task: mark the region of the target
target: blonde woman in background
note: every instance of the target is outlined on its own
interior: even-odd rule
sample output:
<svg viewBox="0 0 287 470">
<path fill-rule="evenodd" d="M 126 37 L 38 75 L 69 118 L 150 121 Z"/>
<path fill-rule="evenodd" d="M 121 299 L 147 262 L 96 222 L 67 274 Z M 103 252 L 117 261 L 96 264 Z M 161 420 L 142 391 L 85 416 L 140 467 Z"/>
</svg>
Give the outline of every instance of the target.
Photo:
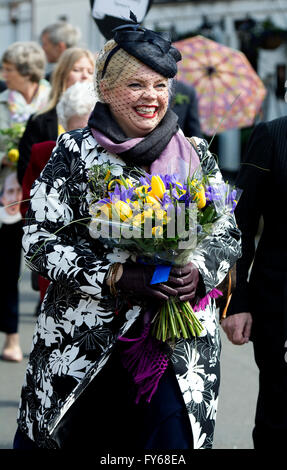
<svg viewBox="0 0 287 470">
<path fill-rule="evenodd" d="M 21 184 L 30 159 L 32 144 L 50 140 L 56 140 L 59 134 L 61 134 L 64 130 L 62 126 L 59 126 L 56 107 L 63 92 L 78 81 L 93 81 L 94 75 L 95 59 L 93 53 L 86 49 L 78 48 L 68 48 L 61 56 L 54 70 L 52 80 L 52 88 L 50 98 L 47 106 L 43 111 L 32 116 L 29 120 L 25 131 L 19 145 L 19 150 L 20 154 L 17 173 L 18 179 Z"/>
<path fill-rule="evenodd" d="M 19 342 L 18 327 L 18 283 L 20 267 L 21 251 L 22 227 L 19 200 L 21 200 L 21 188 L 17 180 L 15 165 L 8 158 L 5 136 L 0 135 L 0 159 L 1 163 L 0 178 L 1 203 L 0 222 L 0 255 L 1 263 L 5 270 L 0 286 L 1 307 L 0 312 L 0 330 L 6 334 L 6 338 L 2 353 L 2 359 L 17 362 L 22 361 L 22 353 Z M 47 105 L 50 91 L 50 84 L 43 79 L 44 75 L 46 62 L 45 55 L 41 47 L 36 42 L 15 42 L 9 46 L 2 56 L 2 69 L 3 77 L 6 83 L 7 89 L 0 94 L 0 129 L 7 129 L 18 123 L 25 125 L 30 115 L 40 110 Z"/>
</svg>

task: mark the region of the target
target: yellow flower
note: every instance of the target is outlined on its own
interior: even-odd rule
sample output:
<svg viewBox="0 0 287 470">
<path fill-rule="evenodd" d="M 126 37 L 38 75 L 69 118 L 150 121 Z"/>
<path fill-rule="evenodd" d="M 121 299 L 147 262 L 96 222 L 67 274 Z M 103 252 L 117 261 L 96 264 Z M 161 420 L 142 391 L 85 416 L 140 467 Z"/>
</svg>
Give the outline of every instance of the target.
<svg viewBox="0 0 287 470">
<path fill-rule="evenodd" d="M 141 206 L 140 202 L 138 201 L 132 201 L 132 205 L 135 210 L 140 210 Z"/>
<path fill-rule="evenodd" d="M 11 162 L 16 163 L 18 161 L 19 157 L 19 153 L 18 149 L 14 148 L 12 149 L 8 152 L 8 157 Z"/>
<path fill-rule="evenodd" d="M 96 217 L 99 217 L 103 215 L 106 217 L 104 218 L 111 218 L 111 209 L 110 204 L 106 203 L 108 204 L 99 205 L 101 206 L 96 206 L 95 209 L 97 210 Z"/>
<path fill-rule="evenodd" d="M 111 174 L 111 172 L 112 171 L 108 170 L 106 175 L 104 179 L 104 181 L 107 181 L 109 178 Z"/>
<path fill-rule="evenodd" d="M 136 187 L 134 191 L 138 196 L 142 197 L 145 194 L 147 194 L 149 186 L 147 185 L 143 185 L 137 188 Z"/>
<path fill-rule="evenodd" d="M 161 199 L 166 191 L 164 182 L 162 180 L 160 176 L 156 175 L 153 175 L 151 179 L 151 196 L 157 197 Z"/>
<path fill-rule="evenodd" d="M 160 237 L 163 233 L 163 228 L 160 226 L 156 226 L 152 228 L 152 235 L 156 237 Z"/>
<path fill-rule="evenodd" d="M 133 187 L 133 182 L 128 178 L 125 179 L 125 180 L 127 184 L 129 187 Z"/>
<path fill-rule="evenodd" d="M 140 212 L 139 214 L 135 215 L 132 219 L 132 224 L 137 227 L 141 225 L 143 222 L 144 221 L 143 216 Z"/>
<path fill-rule="evenodd" d="M 114 184 L 115 185 L 117 183 L 119 183 L 121 185 L 123 184 L 121 180 L 119 179 L 113 179 L 113 181 L 112 179 L 108 185 L 108 190 L 110 190 Z"/>
<path fill-rule="evenodd" d="M 147 208 L 149 209 L 144 210 L 142 214 L 143 216 L 143 218 L 152 218 L 153 216 L 153 209 L 151 208 Z"/>
<path fill-rule="evenodd" d="M 165 210 L 161 209 L 155 209 L 155 215 L 158 220 L 162 220 L 166 221 L 167 214 Z"/>
<path fill-rule="evenodd" d="M 119 200 L 117 202 L 113 204 L 113 207 L 116 211 L 122 221 L 123 221 L 132 216 L 132 210 L 128 204 L 123 201 Z"/>
<path fill-rule="evenodd" d="M 202 209 L 206 204 L 206 200 L 204 187 L 201 183 L 196 190 L 196 194 L 194 198 L 194 199 L 197 203 L 197 205 L 198 209 Z"/>
<path fill-rule="evenodd" d="M 147 204 L 151 204 L 153 207 L 160 208 L 161 206 L 160 202 L 152 196 L 150 196 L 148 195 L 145 199 L 145 200 Z"/>
</svg>

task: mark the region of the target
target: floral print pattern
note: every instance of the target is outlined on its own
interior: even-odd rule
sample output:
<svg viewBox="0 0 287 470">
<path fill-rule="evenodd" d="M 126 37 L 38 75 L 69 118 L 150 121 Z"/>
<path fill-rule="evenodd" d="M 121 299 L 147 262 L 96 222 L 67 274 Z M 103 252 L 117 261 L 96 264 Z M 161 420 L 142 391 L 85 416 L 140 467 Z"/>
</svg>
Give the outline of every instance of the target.
<svg viewBox="0 0 287 470">
<path fill-rule="evenodd" d="M 27 217 L 28 223 L 24 228 L 23 247 L 28 266 L 51 280 L 37 321 L 18 414 L 18 425 L 40 447 L 57 447 L 52 435 L 63 416 L 106 363 L 119 336 L 124 335 L 141 314 L 141 305 L 130 305 L 124 297 L 113 298 L 105 286 L 105 276 L 113 262 L 126 262 L 130 255 L 103 245 L 89 236 L 89 194 L 88 173 L 91 166 L 108 161 L 112 164 L 116 175 L 120 174 L 126 164 L 118 157 L 108 153 L 96 142 L 89 127 L 61 135 L 49 161 L 31 190 L 32 199 Z M 205 310 L 197 313 L 205 329 L 197 340 L 181 340 L 176 343 L 171 359 L 189 415 L 196 449 L 212 447 L 213 432 L 216 415 L 219 380 L 219 364 L 220 344 L 215 304 L 212 298 Z M 240 255 L 240 236 L 234 217 L 230 215 L 219 220 L 215 231 L 208 236 L 197 249 L 194 261 L 202 276 L 207 292 L 219 283 Z M 208 172 L 216 179 L 222 178 L 213 157 L 206 150 L 206 143 L 199 139 L 197 143 L 203 171 Z"/>
</svg>

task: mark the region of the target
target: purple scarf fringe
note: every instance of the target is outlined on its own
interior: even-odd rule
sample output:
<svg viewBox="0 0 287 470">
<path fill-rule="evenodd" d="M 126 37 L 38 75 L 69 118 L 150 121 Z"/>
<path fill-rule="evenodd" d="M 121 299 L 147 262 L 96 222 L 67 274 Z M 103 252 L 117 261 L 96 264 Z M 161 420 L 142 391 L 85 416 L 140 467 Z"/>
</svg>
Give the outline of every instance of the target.
<svg viewBox="0 0 287 470">
<path fill-rule="evenodd" d="M 215 299 L 222 295 L 223 295 L 221 291 L 215 288 L 211 290 L 206 296 L 199 300 L 199 302 L 194 306 L 193 307 L 194 312 L 197 312 L 201 310 L 205 310 L 210 301 L 210 299 Z"/>
<path fill-rule="evenodd" d="M 131 339 L 124 337 L 119 337 L 118 340 L 132 344 L 122 352 L 122 362 L 124 367 L 132 374 L 134 382 L 138 388 L 135 402 L 139 403 L 141 397 L 146 395 L 146 401 L 149 403 L 158 386 L 159 381 L 164 373 L 168 365 L 168 356 L 160 350 L 160 342 L 151 336 L 150 331 L 150 321 L 144 325 L 143 331 L 140 337 Z"/>
<path fill-rule="evenodd" d="M 118 340 L 130 344 L 121 354 L 122 365 L 130 372 L 137 387 L 137 393 L 135 401 L 138 404 L 142 396 L 146 395 L 146 401 L 150 402 L 158 386 L 160 380 L 165 371 L 168 366 L 169 360 L 167 354 L 161 350 L 161 343 L 151 336 L 150 330 L 151 326 L 150 321 L 146 321 L 143 328 L 141 336 L 137 338 L 133 338 L 119 337 Z M 206 296 L 199 301 L 197 305 L 192 308 L 196 312 L 205 309 L 212 298 L 215 299 L 223 293 L 217 289 L 212 289 Z M 150 315 L 150 312 L 146 312 L 147 319 Z"/>
</svg>

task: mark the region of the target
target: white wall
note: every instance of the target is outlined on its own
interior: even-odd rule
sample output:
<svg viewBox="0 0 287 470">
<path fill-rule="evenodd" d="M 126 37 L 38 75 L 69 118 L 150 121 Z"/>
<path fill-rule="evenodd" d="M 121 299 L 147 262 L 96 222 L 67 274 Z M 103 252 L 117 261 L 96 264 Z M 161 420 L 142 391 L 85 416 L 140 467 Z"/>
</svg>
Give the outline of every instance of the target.
<svg viewBox="0 0 287 470">
<path fill-rule="evenodd" d="M 52 23 L 56 22 L 64 16 L 69 23 L 76 25 L 81 29 L 82 35 L 82 46 L 90 48 L 93 52 L 98 50 L 104 42 L 102 36 L 98 30 L 94 21 L 91 17 L 89 0 L 34 0 L 34 38 L 38 39 L 43 28 Z"/>
<path fill-rule="evenodd" d="M 31 40 L 32 32 L 32 5 L 30 0 L 20 3 L 12 8 L 8 2 L 1 2 L 0 5 L 0 58 L 6 49 L 12 42 L 26 40 Z M 10 21 L 14 18 L 14 22 Z"/>
</svg>

